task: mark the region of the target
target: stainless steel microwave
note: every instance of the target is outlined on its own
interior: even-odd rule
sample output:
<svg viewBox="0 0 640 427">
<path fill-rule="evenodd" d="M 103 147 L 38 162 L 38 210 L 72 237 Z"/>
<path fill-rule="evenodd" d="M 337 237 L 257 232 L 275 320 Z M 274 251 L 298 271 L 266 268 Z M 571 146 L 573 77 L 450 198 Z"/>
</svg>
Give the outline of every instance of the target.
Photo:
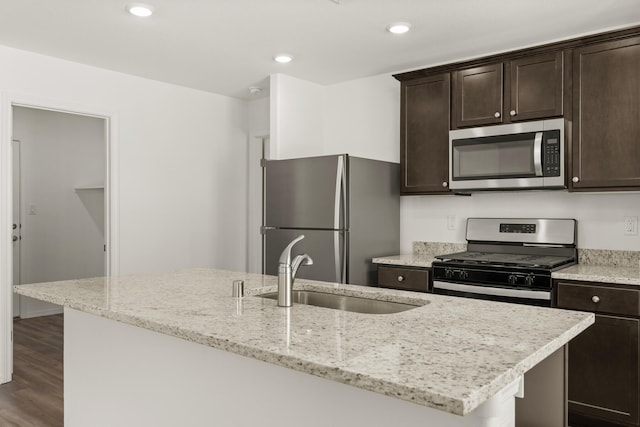
<svg viewBox="0 0 640 427">
<path fill-rule="evenodd" d="M 502 125 L 453 130 L 449 134 L 449 158 L 450 162 L 449 185 L 452 190 L 481 190 L 565 188 L 564 153 L 564 118 Z"/>
</svg>

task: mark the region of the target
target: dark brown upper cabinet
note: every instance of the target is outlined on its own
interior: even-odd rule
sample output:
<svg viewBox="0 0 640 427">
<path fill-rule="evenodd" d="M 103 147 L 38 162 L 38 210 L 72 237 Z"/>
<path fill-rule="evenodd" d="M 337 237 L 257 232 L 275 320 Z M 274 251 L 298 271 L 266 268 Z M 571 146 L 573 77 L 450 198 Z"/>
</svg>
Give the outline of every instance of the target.
<svg viewBox="0 0 640 427">
<path fill-rule="evenodd" d="M 448 183 L 448 137 L 450 118 L 450 73 L 444 73 L 418 79 L 402 82 L 401 89 L 401 130 L 400 134 L 401 168 L 401 194 L 433 194 L 449 192 Z"/>
<path fill-rule="evenodd" d="M 503 63 L 497 64 L 487 65 L 461 70 L 454 72 L 454 83 L 453 87 L 454 97 L 454 128 L 503 123 Z"/>
<path fill-rule="evenodd" d="M 565 119 L 565 136 L 567 141 L 566 168 L 570 191 L 640 191 L 640 26 L 627 29 L 583 37 L 470 60 L 401 73 L 393 76 L 401 82 L 401 194 L 432 194 L 453 193 L 449 190 L 448 129 L 560 117 Z"/>
<path fill-rule="evenodd" d="M 573 56 L 573 135 L 570 146 L 571 153 L 570 174 L 570 189 L 575 191 L 630 190 L 640 189 L 640 36 L 590 45 L 575 49 Z"/>
<path fill-rule="evenodd" d="M 456 71 L 454 81 L 454 128 L 497 124 L 559 116 L 563 115 L 563 51 L 528 56 L 503 62 Z"/>
<path fill-rule="evenodd" d="M 510 75 L 509 89 L 511 93 L 506 96 L 511 101 L 508 109 L 510 122 L 521 121 L 559 116 L 563 115 L 563 75 L 564 55 L 561 51 L 552 53 L 536 55 L 513 60 L 508 63 Z"/>
</svg>

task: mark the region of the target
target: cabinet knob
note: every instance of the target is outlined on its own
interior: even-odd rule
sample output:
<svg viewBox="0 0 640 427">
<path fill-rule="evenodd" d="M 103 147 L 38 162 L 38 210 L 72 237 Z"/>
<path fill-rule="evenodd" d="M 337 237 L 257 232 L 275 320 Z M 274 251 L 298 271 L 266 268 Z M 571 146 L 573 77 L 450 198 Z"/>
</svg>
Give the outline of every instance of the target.
<svg viewBox="0 0 640 427">
<path fill-rule="evenodd" d="M 500 118 L 501 116 L 500 112 L 495 112 L 494 117 L 496 118 Z"/>
<path fill-rule="evenodd" d="M 398 282 L 400 282 L 404 281 L 405 277 L 404 279 L 404 276 L 400 275 L 397 278 Z"/>
<path fill-rule="evenodd" d="M 573 177 L 572 180 L 572 182 L 576 183 L 579 182 L 579 178 L 577 177 Z"/>
<path fill-rule="evenodd" d="M 444 181 L 442 184 L 443 187 L 448 187 L 448 182 Z"/>
<path fill-rule="evenodd" d="M 511 110 L 510 112 L 510 116 L 516 116 L 517 114 L 515 110 Z"/>
<path fill-rule="evenodd" d="M 593 303 L 599 303 L 600 299 L 597 295 L 593 295 L 591 299 Z"/>
</svg>

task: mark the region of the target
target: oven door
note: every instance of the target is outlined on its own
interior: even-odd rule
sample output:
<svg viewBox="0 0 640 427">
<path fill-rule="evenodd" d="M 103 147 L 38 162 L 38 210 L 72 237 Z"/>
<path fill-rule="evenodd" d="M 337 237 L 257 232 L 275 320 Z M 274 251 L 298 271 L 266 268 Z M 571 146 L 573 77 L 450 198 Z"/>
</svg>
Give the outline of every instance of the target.
<svg viewBox="0 0 640 427">
<path fill-rule="evenodd" d="M 551 291 L 535 290 L 516 288 L 510 288 L 496 287 L 473 284 L 465 284 L 453 282 L 441 281 L 433 281 L 433 293 L 438 294 L 488 300 L 514 303 L 539 306 L 551 307 Z"/>
</svg>

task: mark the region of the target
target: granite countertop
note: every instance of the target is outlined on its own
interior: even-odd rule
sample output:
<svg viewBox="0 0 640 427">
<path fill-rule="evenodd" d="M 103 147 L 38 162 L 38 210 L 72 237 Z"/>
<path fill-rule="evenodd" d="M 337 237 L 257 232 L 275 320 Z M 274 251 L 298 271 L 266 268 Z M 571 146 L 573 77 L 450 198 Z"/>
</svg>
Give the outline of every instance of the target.
<svg viewBox="0 0 640 427">
<path fill-rule="evenodd" d="M 372 263 L 377 264 L 393 265 L 398 266 L 420 267 L 425 268 L 429 268 L 432 266 L 432 262 L 437 260 L 433 256 L 429 255 L 417 254 L 402 254 L 398 255 L 382 257 L 377 257 L 372 259 Z"/>
<path fill-rule="evenodd" d="M 607 266 L 605 265 L 578 264 L 553 272 L 551 278 L 559 279 L 583 281 L 635 285 L 640 286 L 640 267 Z"/>
<path fill-rule="evenodd" d="M 160 274 L 87 279 L 15 286 L 17 293 L 278 365 L 375 392 L 460 415 L 466 415 L 562 346 L 594 322 L 594 315 L 588 313 L 350 285 L 343 285 L 297 279 L 295 288 L 315 290 L 418 304 L 423 306 L 400 313 L 377 315 L 348 312 L 297 304 L 288 309 L 277 307 L 276 301 L 252 296 L 276 290 L 276 277 L 209 269 L 190 269 Z M 244 280 L 246 296 L 240 299 L 231 297 L 232 280 Z"/>
</svg>

